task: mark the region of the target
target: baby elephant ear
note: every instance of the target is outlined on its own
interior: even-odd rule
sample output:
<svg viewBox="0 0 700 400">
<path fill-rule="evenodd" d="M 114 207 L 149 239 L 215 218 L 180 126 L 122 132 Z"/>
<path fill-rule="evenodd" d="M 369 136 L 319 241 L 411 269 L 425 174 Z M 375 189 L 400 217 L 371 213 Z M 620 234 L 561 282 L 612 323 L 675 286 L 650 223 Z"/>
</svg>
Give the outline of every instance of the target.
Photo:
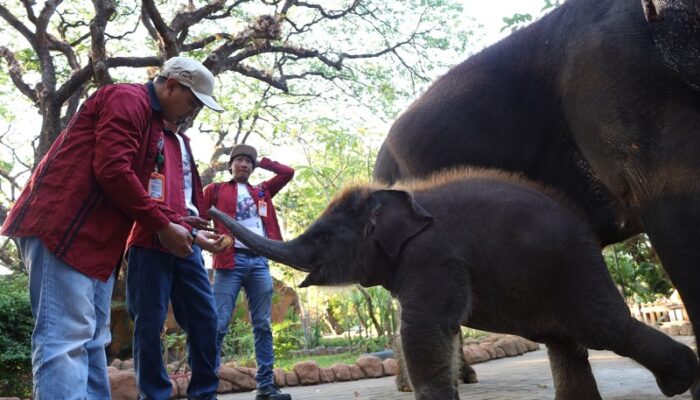
<svg viewBox="0 0 700 400">
<path fill-rule="evenodd" d="M 434 218 L 421 206 L 416 202 L 409 192 L 394 190 L 377 190 L 367 199 L 371 209 L 370 218 L 370 223 L 373 227 L 372 236 L 388 256 L 394 259 L 398 258 L 402 247 L 405 242 L 425 229 Z"/>
</svg>

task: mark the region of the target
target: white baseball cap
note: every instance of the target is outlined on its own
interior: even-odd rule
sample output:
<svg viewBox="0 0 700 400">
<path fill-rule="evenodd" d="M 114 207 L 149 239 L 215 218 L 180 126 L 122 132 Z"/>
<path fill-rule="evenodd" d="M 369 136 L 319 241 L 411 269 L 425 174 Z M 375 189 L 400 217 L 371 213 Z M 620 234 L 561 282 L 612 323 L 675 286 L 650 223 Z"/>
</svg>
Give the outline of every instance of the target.
<svg viewBox="0 0 700 400">
<path fill-rule="evenodd" d="M 200 62 L 187 58 L 178 56 L 168 59 L 163 66 L 162 71 L 160 75 L 166 78 L 171 78 L 175 79 L 181 84 L 190 88 L 194 95 L 206 106 L 214 111 L 221 112 L 225 110 L 214 100 L 213 93 L 215 82 L 213 74 Z"/>
</svg>

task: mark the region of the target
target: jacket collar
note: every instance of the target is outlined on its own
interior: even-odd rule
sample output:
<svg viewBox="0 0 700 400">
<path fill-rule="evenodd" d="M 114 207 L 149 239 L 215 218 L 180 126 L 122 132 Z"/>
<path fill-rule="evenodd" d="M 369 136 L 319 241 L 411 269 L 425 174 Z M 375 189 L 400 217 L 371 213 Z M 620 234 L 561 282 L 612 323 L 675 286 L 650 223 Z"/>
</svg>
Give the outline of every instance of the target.
<svg viewBox="0 0 700 400">
<path fill-rule="evenodd" d="M 156 94 L 155 87 L 153 82 L 147 82 L 146 85 L 148 89 L 151 105 L 154 111 L 158 112 L 162 112 L 162 106 L 159 101 Z"/>
</svg>

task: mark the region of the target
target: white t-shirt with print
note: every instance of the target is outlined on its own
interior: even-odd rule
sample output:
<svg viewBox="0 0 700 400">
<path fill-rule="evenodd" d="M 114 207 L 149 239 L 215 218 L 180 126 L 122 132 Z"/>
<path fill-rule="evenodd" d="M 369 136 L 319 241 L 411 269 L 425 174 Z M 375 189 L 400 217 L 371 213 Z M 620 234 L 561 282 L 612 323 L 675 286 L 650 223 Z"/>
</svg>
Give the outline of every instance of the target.
<svg viewBox="0 0 700 400">
<path fill-rule="evenodd" d="M 242 225 L 253 232 L 261 236 L 265 236 L 263 224 L 261 219 L 258 213 L 257 206 L 254 199 L 249 193 L 247 185 L 241 183 L 237 183 L 237 191 L 236 220 Z M 238 248 L 248 248 L 236 238 L 234 246 Z"/>
<path fill-rule="evenodd" d="M 179 134 L 175 134 L 179 142 L 182 156 L 183 180 L 183 184 L 185 204 L 188 211 L 193 215 L 198 216 L 198 211 L 196 207 L 193 203 L 193 184 L 192 165 L 192 161 L 190 158 L 185 145 L 184 140 Z"/>
</svg>

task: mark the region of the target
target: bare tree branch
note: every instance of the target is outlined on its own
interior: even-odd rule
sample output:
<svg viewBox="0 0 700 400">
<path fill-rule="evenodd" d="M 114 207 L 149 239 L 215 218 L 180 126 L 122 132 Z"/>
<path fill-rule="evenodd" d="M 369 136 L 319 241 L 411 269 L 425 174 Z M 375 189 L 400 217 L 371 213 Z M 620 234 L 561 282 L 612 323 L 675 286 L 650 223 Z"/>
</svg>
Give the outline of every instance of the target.
<svg viewBox="0 0 700 400">
<path fill-rule="evenodd" d="M 92 52 L 91 56 L 94 73 L 94 77 L 97 85 L 102 86 L 112 82 L 106 63 L 107 55 L 105 45 L 105 29 L 108 21 L 115 11 L 115 7 L 111 0 L 93 0 L 93 4 L 95 9 L 96 14 L 90 24 L 90 30 L 92 38 Z"/>
<path fill-rule="evenodd" d="M 216 0 L 211 3 L 204 6 L 194 11 L 186 13 L 180 13 L 174 17 L 171 23 L 171 30 L 178 32 L 188 28 L 191 26 L 196 24 L 203 19 L 217 11 L 221 10 L 225 4 L 225 0 Z"/>
<path fill-rule="evenodd" d="M 25 37 L 28 42 L 33 46 L 34 46 L 36 40 L 34 34 L 28 27 L 18 20 L 16 16 L 9 11 L 6 7 L 0 4 L 0 17 L 7 21 L 9 25 L 16 29 L 21 35 Z M 33 20 L 36 20 L 35 16 Z"/>
<path fill-rule="evenodd" d="M 8 70 L 11 78 L 14 84 L 20 91 L 23 94 L 27 97 L 34 103 L 38 101 L 36 94 L 32 88 L 28 84 L 23 81 L 22 68 L 17 59 L 15 58 L 14 53 L 4 46 L 0 46 L 0 57 L 4 57 L 8 65 Z"/>
<path fill-rule="evenodd" d="M 91 63 L 72 75 L 70 79 L 63 84 L 56 92 L 56 101 L 62 104 L 76 90 L 77 90 L 90 79 L 91 79 L 94 73 L 94 69 Z M 162 58 L 154 57 L 116 57 L 105 59 L 106 68 L 127 67 L 137 68 L 141 67 L 162 66 Z"/>
</svg>

